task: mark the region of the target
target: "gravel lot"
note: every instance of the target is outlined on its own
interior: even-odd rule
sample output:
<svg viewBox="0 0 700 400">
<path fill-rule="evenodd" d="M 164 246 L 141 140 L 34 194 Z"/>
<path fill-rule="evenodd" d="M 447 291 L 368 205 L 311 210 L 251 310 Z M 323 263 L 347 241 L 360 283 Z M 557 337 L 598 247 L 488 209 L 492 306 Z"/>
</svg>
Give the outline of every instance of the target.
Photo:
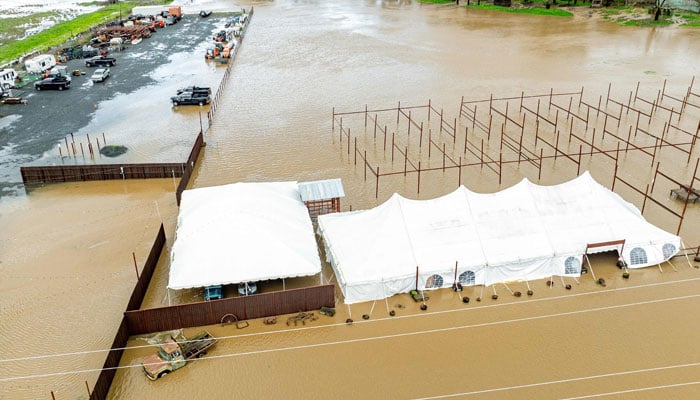
<svg viewBox="0 0 700 400">
<path fill-rule="evenodd" d="M 198 113 L 191 110 L 171 109 L 169 98 L 177 88 L 194 84 L 211 86 L 215 90 L 224 69 L 204 61 L 203 52 L 212 44 L 211 33 L 224 24 L 225 15 L 217 14 L 205 19 L 195 15 L 185 15 L 179 23 L 156 31 L 151 37 L 120 52 L 110 53 L 118 62 L 111 70 L 111 77 L 104 82 L 95 84 L 89 78 L 96 67 L 85 67 L 85 60 L 72 60 L 65 64 L 69 72 L 78 69 L 86 74 L 72 77 L 71 90 L 47 90 L 36 92 L 30 83 L 22 89 L 13 92 L 27 100 L 27 105 L 0 105 L 0 196 L 23 194 L 19 166 L 70 163 L 152 162 L 161 155 L 171 161 L 180 161 L 180 151 L 162 152 L 158 149 L 143 150 L 143 145 L 135 144 L 137 138 L 150 131 L 164 147 L 171 138 L 177 140 L 177 135 L 158 136 L 170 127 L 186 128 L 189 133 L 199 129 Z M 58 157 L 58 146 L 71 131 L 87 145 L 86 136 L 105 132 L 109 143 L 141 148 L 141 152 L 132 152 L 121 160 L 105 159 L 88 160 Z M 189 134 L 185 144 L 191 142 Z"/>
</svg>

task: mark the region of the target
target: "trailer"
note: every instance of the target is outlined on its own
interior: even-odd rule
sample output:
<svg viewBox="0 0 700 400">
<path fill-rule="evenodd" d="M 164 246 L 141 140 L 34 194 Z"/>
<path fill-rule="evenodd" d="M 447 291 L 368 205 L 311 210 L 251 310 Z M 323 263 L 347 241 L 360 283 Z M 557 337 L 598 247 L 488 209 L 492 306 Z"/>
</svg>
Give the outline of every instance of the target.
<svg viewBox="0 0 700 400">
<path fill-rule="evenodd" d="M 46 54 L 42 54 L 25 61 L 25 68 L 28 73 L 39 74 L 45 71 L 50 69 L 56 65 L 56 61 L 53 55 Z"/>
</svg>

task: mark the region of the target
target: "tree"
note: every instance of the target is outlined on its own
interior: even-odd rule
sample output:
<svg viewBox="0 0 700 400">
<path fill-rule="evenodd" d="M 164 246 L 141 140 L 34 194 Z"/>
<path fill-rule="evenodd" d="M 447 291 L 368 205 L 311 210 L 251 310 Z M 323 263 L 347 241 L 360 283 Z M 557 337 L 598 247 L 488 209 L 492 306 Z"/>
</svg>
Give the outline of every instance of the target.
<svg viewBox="0 0 700 400">
<path fill-rule="evenodd" d="M 662 12 L 662 9 L 666 1 L 667 0 L 655 0 L 654 13 L 654 21 L 658 21 L 660 16 Z"/>
</svg>

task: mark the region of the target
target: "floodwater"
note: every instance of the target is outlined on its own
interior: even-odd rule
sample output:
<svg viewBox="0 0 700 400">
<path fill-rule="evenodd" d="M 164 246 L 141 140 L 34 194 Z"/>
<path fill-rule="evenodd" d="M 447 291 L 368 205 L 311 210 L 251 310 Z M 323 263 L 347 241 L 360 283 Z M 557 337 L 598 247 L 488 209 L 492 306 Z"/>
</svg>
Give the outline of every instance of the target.
<svg viewBox="0 0 700 400">
<path fill-rule="evenodd" d="M 594 257 L 594 272 L 609 281 L 605 289 L 594 284 L 591 275 L 546 287 L 544 281 L 530 282 L 535 296 L 514 298 L 508 290 L 527 291 L 525 282 L 464 290 L 473 301 L 464 305 L 457 294 L 448 290 L 431 293 L 425 313 L 405 294 L 381 302 L 344 306 L 338 290 L 338 314 L 295 327 L 285 325 L 286 315 L 271 327 L 254 320 L 248 328 L 208 326 L 222 340 L 210 354 L 162 380 L 149 382 L 138 368 L 139 360 L 153 348 L 134 348 L 125 352 L 110 395 L 111 399 L 232 397 L 237 398 L 458 398 L 505 399 L 606 398 L 625 399 L 698 398 L 697 377 L 700 361 L 690 345 L 700 339 L 698 272 L 685 261 L 632 272 L 630 281 L 622 279 L 611 254 Z M 353 111 L 430 103 L 444 109 L 447 120 L 457 117 L 460 100 L 536 93 L 585 91 L 588 101 L 606 93 L 610 81 L 615 98 L 624 99 L 639 81 L 645 98 L 653 98 L 667 79 L 666 92 L 683 95 L 700 64 L 700 31 L 680 28 L 642 29 L 615 26 L 582 12 L 569 19 L 520 16 L 406 2 L 332 2 L 285 1 L 255 4 L 255 15 L 232 70 L 192 186 L 199 187 L 242 181 L 309 180 L 341 177 L 346 191 L 342 210 L 369 208 L 385 200 L 395 191 L 412 198 L 429 198 L 454 190 L 457 180 L 437 172 L 423 177 L 419 196 L 412 178 L 396 177 L 383 182 L 376 200 L 373 179 L 366 181 L 331 127 L 332 110 Z M 155 181 L 79 183 L 49 186 L 0 202 L 0 337 L 0 399 L 49 398 L 52 390 L 60 400 L 86 397 L 85 382 L 94 383 L 127 302 L 135 280 L 133 257 L 142 265 L 162 220 L 171 246 L 177 217 L 173 179 Z M 649 159 L 628 152 L 620 174 L 643 189 L 651 176 Z M 144 303 L 149 307 L 168 304 L 166 253 Z M 181 118 L 162 118 L 148 135 L 160 152 L 183 123 Z M 462 183 L 477 191 L 498 190 L 497 176 L 485 170 L 465 169 Z M 664 169 L 684 179 L 692 176 L 693 164 L 665 149 L 658 155 Z M 687 247 L 700 245 L 696 206 L 690 206 L 681 233 Z M 127 115 L 112 132 L 110 123 L 91 122 L 84 131 L 107 131 L 118 141 L 132 136 Z M 574 176 L 569 163 L 549 164 L 540 183 L 557 183 Z M 505 167 L 502 189 L 525 177 L 537 182 L 536 169 Z M 674 233 L 677 225 L 660 207 L 648 207 L 644 215 L 652 222 Z M 610 163 L 592 161 L 585 165 L 603 184 L 611 185 Z M 202 295 L 193 290 L 170 294 L 172 302 L 193 300 Z M 697 126 L 698 112 L 690 107 L 680 125 Z M 640 208 L 642 199 L 631 191 L 615 187 Z M 149 161 L 148 146 L 139 146 L 139 156 Z M 130 347 L 148 344 L 144 338 L 133 338 Z M 188 128 L 198 124 L 196 112 L 191 112 Z M 352 129 L 359 135 L 363 125 L 355 120 Z M 155 118 L 141 109 L 138 118 Z M 326 264 L 323 279 L 333 277 Z M 230 4 L 234 10 L 249 4 Z"/>
</svg>

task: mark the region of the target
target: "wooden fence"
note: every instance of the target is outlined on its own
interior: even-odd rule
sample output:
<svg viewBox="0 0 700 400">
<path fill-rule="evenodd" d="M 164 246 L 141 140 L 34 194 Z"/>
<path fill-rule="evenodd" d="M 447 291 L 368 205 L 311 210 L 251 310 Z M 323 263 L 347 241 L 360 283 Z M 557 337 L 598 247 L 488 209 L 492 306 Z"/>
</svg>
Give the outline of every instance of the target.
<svg viewBox="0 0 700 400">
<path fill-rule="evenodd" d="M 201 149 L 204 145 L 203 133 L 200 132 L 194 144 L 186 163 L 184 165 L 184 170 L 179 184 L 176 190 L 176 197 L 178 206 L 180 205 L 181 197 L 183 192 L 187 187 L 193 171 L 199 156 Z"/>
<path fill-rule="evenodd" d="M 183 328 L 219 324 L 225 315 L 232 314 L 236 316 L 238 320 L 244 320 L 320 309 L 322 307 L 335 307 L 334 285 L 328 285 L 318 286 L 275 292 L 203 302 L 191 303 L 151 309 L 127 311 L 125 315 L 129 332 L 133 335 L 151 333 Z"/>
<path fill-rule="evenodd" d="M 50 183 L 128 179 L 136 179 L 181 177 L 185 168 L 184 163 L 150 163 L 146 164 L 113 164 L 46 166 L 26 167 L 20 167 L 23 183 L 27 185 Z"/>
<path fill-rule="evenodd" d="M 106 399 L 121 359 L 125 347 L 131 334 L 129 330 L 126 316 L 123 316 L 119 327 L 117 331 L 111 347 L 96 383 L 90 395 L 90 400 L 102 400 Z M 166 242 L 166 238 L 163 225 L 161 223 L 158 233 L 142 271 L 128 303 L 127 310 L 134 310 L 139 308 L 142 302 L 156 267 L 164 246 Z"/>
</svg>

